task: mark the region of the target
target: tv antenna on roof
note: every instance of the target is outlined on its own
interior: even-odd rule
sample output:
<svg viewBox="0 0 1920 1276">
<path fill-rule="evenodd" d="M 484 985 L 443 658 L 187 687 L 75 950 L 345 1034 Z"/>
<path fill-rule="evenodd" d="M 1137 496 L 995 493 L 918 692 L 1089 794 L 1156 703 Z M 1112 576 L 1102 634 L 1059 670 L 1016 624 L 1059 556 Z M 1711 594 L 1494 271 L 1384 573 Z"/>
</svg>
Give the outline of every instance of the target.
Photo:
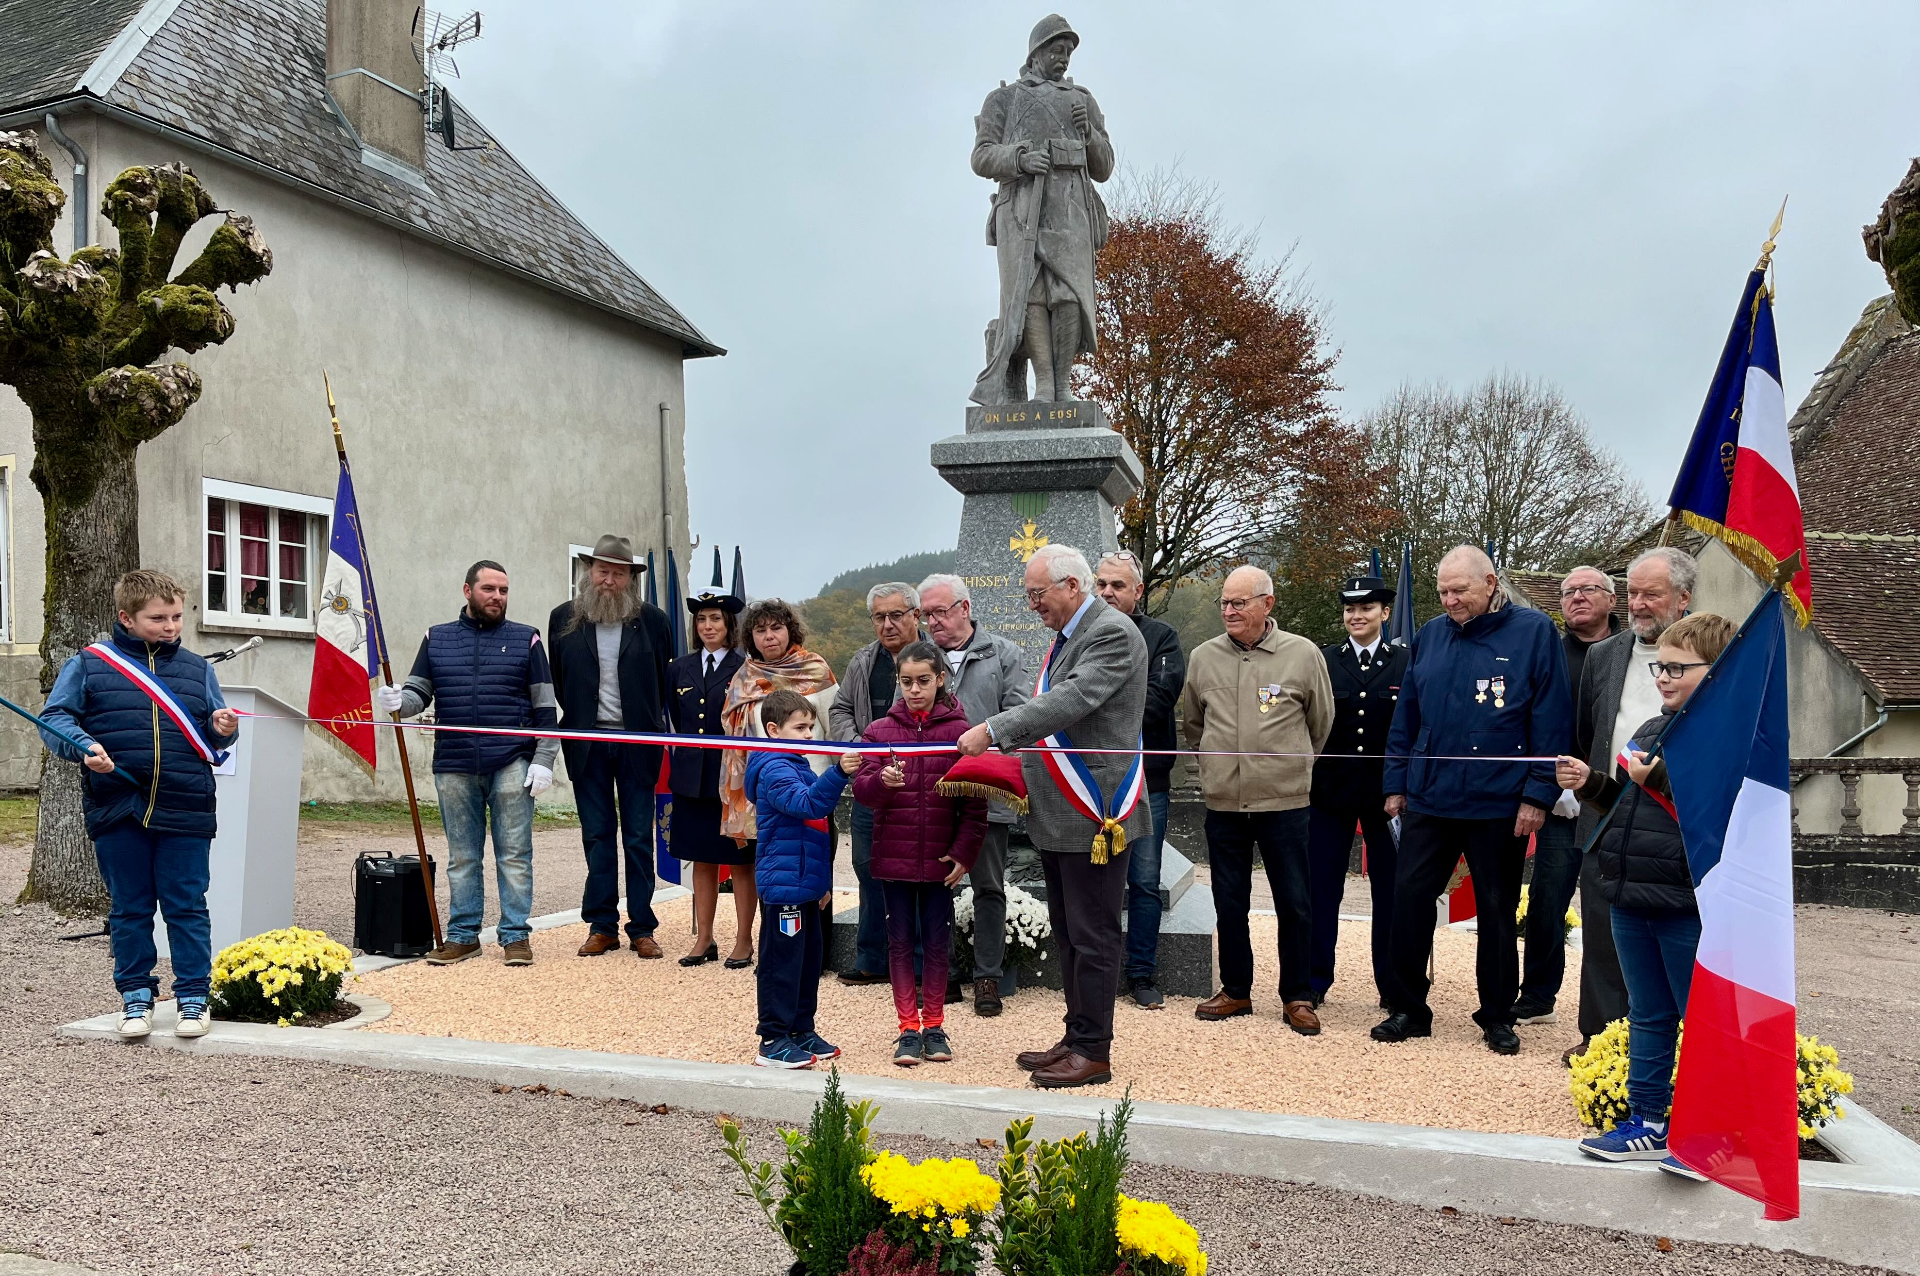
<svg viewBox="0 0 1920 1276">
<path fill-rule="evenodd" d="M 440 136 L 450 151 L 494 150 L 492 139 L 480 146 L 463 146 L 456 143 L 454 113 L 445 81 L 460 77 L 457 63 L 452 55 L 455 48 L 481 36 L 481 15 L 476 10 L 456 19 L 421 6 L 415 13 L 412 32 L 414 49 L 422 64 L 426 81 L 422 99 L 427 131 Z"/>
</svg>

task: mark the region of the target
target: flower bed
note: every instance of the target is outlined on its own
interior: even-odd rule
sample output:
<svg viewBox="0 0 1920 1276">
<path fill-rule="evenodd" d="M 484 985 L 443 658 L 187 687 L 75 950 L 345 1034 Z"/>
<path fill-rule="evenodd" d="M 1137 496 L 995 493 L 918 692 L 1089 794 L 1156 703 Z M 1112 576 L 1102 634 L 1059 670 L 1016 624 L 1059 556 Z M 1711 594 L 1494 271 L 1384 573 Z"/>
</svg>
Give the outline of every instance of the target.
<svg viewBox="0 0 1920 1276">
<path fill-rule="evenodd" d="M 1045 903 L 1019 887 L 1009 883 L 1005 886 L 1006 904 L 1005 930 L 1007 967 L 1031 969 L 1043 955 L 1041 944 L 1052 935 L 1050 919 Z M 973 939 L 975 916 L 973 887 L 962 890 L 954 905 L 954 928 L 958 937 L 959 969 L 969 971 L 973 969 Z"/>
<path fill-rule="evenodd" d="M 271 1022 L 287 1027 L 317 1014 L 335 1012 L 342 982 L 352 965 L 351 952 L 319 931 L 290 928 L 268 932 L 226 947 L 214 959 L 211 978 L 211 998 L 216 1017 L 230 1021 Z"/>
</svg>

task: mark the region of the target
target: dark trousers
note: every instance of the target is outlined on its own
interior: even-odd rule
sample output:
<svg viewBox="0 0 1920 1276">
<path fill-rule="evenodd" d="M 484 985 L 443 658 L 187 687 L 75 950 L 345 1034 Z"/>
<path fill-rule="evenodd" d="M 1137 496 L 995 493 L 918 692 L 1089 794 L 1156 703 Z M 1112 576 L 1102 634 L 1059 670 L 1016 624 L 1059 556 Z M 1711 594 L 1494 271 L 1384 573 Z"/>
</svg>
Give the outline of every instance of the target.
<svg viewBox="0 0 1920 1276">
<path fill-rule="evenodd" d="M 1231 998 L 1249 998 L 1255 969 L 1248 923 L 1254 854 L 1257 846 L 1271 888 L 1278 920 L 1279 994 L 1284 1003 L 1311 999 L 1310 969 L 1313 931 L 1309 893 L 1308 838 L 1310 809 L 1288 811 L 1262 812 L 1207 812 L 1205 825 L 1217 921 L 1221 985 Z"/>
<path fill-rule="evenodd" d="M 1410 812 L 1403 814 L 1396 887 L 1396 910 L 1392 938 L 1393 985 L 1387 998 L 1393 1010 L 1409 1015 L 1418 1026 L 1430 1026 L 1428 963 L 1433 944 L 1433 904 L 1444 891 L 1458 861 L 1464 856 L 1473 881 L 1478 928 L 1476 972 L 1480 1006 L 1472 1017 L 1483 1028 L 1513 1024 L 1512 1008 L 1520 982 L 1515 916 L 1525 860 L 1525 839 L 1513 836 L 1514 816 L 1491 819 L 1455 819 Z"/>
<path fill-rule="evenodd" d="M 944 882 L 914 882 L 882 880 L 877 883 L 885 896 L 889 953 L 888 972 L 901 1031 L 941 1026 L 944 1020 L 944 998 L 948 980 L 953 909 L 952 896 Z"/>
<path fill-rule="evenodd" d="M 592 931 L 607 935 L 619 934 L 620 849 L 624 848 L 629 938 L 653 936 L 658 924 L 651 903 L 655 888 L 654 849 L 654 791 L 662 761 L 659 747 L 589 743 L 578 771 L 570 771 L 580 820 L 587 867 L 581 912 Z"/>
<path fill-rule="evenodd" d="M 1314 997 L 1324 999 L 1334 982 L 1339 916 L 1350 860 L 1352 838 L 1356 823 L 1362 828 L 1366 851 L 1366 870 L 1372 898 L 1371 951 L 1373 975 L 1378 996 L 1385 999 L 1389 985 L 1391 939 L 1397 854 L 1389 820 L 1379 804 L 1369 808 L 1312 807 L 1309 829 L 1309 866 L 1312 927 L 1311 984 Z"/>
<path fill-rule="evenodd" d="M 1629 1016 L 1629 997 L 1611 926 L 1611 905 L 1599 881 L 1597 857 L 1590 854 L 1583 856 L 1579 885 L 1582 939 L 1579 1029 L 1584 1040 L 1603 1032 L 1611 1022 Z"/>
<path fill-rule="evenodd" d="M 856 927 L 854 968 L 859 972 L 876 974 L 888 969 L 888 937 L 885 895 L 870 872 L 870 866 L 875 817 L 871 809 L 856 802 L 852 806 L 851 831 L 851 863 L 857 880 L 859 908 Z"/>
<path fill-rule="evenodd" d="M 110 895 L 108 923 L 116 989 L 123 994 L 140 991 L 157 993 L 158 981 L 153 972 L 158 957 L 152 929 L 157 906 L 167 928 L 176 997 L 208 997 L 211 963 L 210 918 L 205 898 L 210 878 L 210 838 L 169 835 L 146 828 L 130 817 L 103 829 L 94 840 L 96 857 Z"/>
<path fill-rule="evenodd" d="M 1130 852 L 1124 852 L 1102 865 L 1093 864 L 1089 853 L 1041 851 L 1052 937 L 1059 949 L 1066 1005 L 1063 1042 L 1075 1053 L 1098 1063 L 1109 1060 L 1124 941 L 1121 921 Z"/>
<path fill-rule="evenodd" d="M 758 1031 L 763 1042 L 790 1036 L 803 1036 L 814 1031 L 824 948 L 825 918 L 817 901 L 788 905 L 762 901 L 760 954 L 756 969 L 759 1022 Z M 782 913 L 798 921 L 796 934 L 784 934 L 781 924 Z"/>
<path fill-rule="evenodd" d="M 1576 819 L 1549 814 L 1536 836 L 1527 916 L 1524 929 L 1525 947 L 1520 1000 L 1535 1008 L 1552 1009 L 1564 979 L 1566 944 L 1565 915 L 1579 881 L 1581 857 L 1575 835 Z"/>
</svg>

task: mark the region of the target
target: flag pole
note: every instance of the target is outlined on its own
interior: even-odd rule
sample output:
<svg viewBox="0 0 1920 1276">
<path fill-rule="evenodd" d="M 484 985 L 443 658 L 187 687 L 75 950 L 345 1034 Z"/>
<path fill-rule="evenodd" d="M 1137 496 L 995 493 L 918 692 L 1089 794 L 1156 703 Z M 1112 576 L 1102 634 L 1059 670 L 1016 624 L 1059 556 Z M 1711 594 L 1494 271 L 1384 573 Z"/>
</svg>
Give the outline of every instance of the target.
<svg viewBox="0 0 1920 1276">
<path fill-rule="evenodd" d="M 443 938 L 431 865 L 426 846 L 404 730 L 396 720 L 393 728 L 419 861 L 435 947 L 441 946 Z M 380 621 L 371 565 L 361 528 L 356 518 L 352 529 L 359 549 L 369 607 L 371 636 L 376 646 L 383 686 L 394 686 L 389 658 Z M 337 456 L 341 467 L 350 474 L 350 467 L 337 414 L 337 407 L 327 374 L 323 370 L 323 375 Z"/>
</svg>

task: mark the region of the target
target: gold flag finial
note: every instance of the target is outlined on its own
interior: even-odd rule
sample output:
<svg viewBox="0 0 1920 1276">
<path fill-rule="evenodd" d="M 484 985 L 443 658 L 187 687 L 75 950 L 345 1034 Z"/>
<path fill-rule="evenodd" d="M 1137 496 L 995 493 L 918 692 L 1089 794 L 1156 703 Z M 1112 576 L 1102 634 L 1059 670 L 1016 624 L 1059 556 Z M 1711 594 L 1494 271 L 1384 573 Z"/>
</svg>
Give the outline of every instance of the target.
<svg viewBox="0 0 1920 1276">
<path fill-rule="evenodd" d="M 1788 197 L 1783 197 L 1783 201 L 1770 228 L 1767 238 L 1763 243 L 1757 269 L 1767 270 L 1779 234 L 1784 222 L 1784 215 Z"/>
</svg>

